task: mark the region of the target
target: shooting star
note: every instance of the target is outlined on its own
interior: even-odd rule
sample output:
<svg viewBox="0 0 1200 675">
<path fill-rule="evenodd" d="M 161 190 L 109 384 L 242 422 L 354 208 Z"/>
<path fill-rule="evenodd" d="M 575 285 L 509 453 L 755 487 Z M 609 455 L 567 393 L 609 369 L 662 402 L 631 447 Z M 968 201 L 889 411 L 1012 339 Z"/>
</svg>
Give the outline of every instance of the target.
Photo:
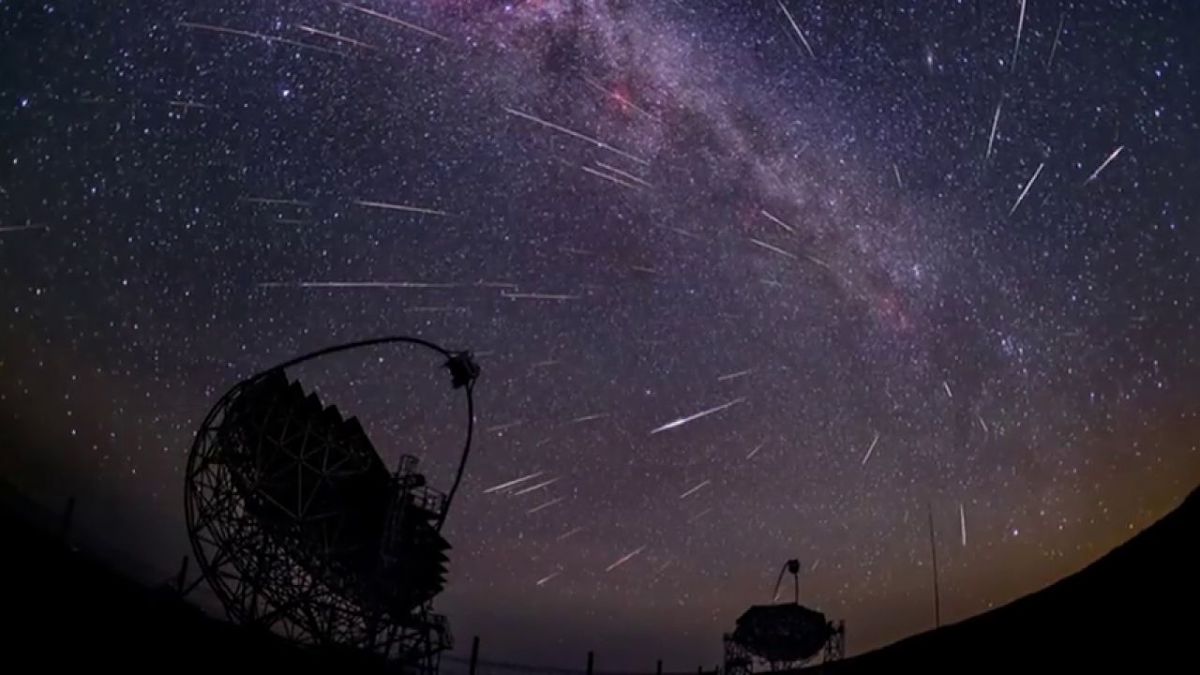
<svg viewBox="0 0 1200 675">
<path fill-rule="evenodd" d="M 543 489 L 561 480 L 561 477 L 557 477 L 550 479 L 522 489 L 512 493 L 512 496 L 520 496 L 539 490 Z"/>
<path fill-rule="evenodd" d="M 274 222 L 275 224 L 296 225 L 306 225 L 311 224 L 315 221 L 309 220 L 290 218 L 277 218 Z"/>
<path fill-rule="evenodd" d="M 683 499 L 697 492 L 703 488 L 711 483 L 711 480 L 705 480 L 687 490 L 683 493 L 679 495 L 679 499 Z"/>
<path fill-rule="evenodd" d="M 181 21 L 176 25 L 186 28 L 261 40 L 270 43 L 286 44 L 300 48 L 309 49 L 320 52 L 343 57 L 346 55 L 337 51 L 295 40 L 249 31 L 207 24 L 185 21 Z"/>
<path fill-rule="evenodd" d="M 566 497 L 558 497 L 534 507 L 526 511 L 526 515 L 532 515 L 563 501 Z"/>
<path fill-rule="evenodd" d="M 331 39 L 344 44 L 373 51 L 379 51 L 376 47 L 361 41 L 338 34 L 297 23 L 296 27 L 300 30 L 312 35 L 315 35 Z"/>
<path fill-rule="evenodd" d="M 820 564 L 821 561 L 818 557 L 817 561 L 816 559 L 810 569 L 810 572 L 815 572 L 818 568 Z"/>
<path fill-rule="evenodd" d="M 601 161 L 597 160 L 596 165 L 613 174 L 637 183 L 648 188 L 653 188 L 654 186 L 637 176 Z"/>
<path fill-rule="evenodd" d="M 690 524 L 695 522 L 712 511 L 711 507 L 702 510 L 688 519 L 687 523 Z"/>
<path fill-rule="evenodd" d="M 808 41 L 791 13 L 786 7 L 781 0 L 777 0 L 777 4 L 787 18 L 792 28 L 809 54 L 812 59 L 816 57 Z"/>
<path fill-rule="evenodd" d="M 307 201 L 283 198 L 247 197 L 243 197 L 238 200 L 245 203 L 266 205 L 285 206 L 293 206 L 299 208 L 310 208 L 312 203 Z"/>
<path fill-rule="evenodd" d="M 494 425 L 484 429 L 484 433 L 498 433 L 524 424 L 524 419 L 498 425 Z"/>
<path fill-rule="evenodd" d="M 402 27 L 425 35 L 436 39 L 449 42 L 451 38 L 436 32 L 383 13 L 367 8 L 343 2 L 338 2 L 342 7 L 362 13 L 373 17 L 378 18 Z"/>
<path fill-rule="evenodd" d="M 591 78 L 585 77 L 584 80 L 588 85 L 605 96 L 613 99 L 619 103 L 632 109 L 640 113 L 653 121 L 659 121 L 653 114 L 637 105 L 627 97 L 617 92 L 610 90 Z"/>
<path fill-rule="evenodd" d="M 671 226 L 658 226 L 664 229 L 671 231 L 680 235 L 696 241 L 702 242 L 706 241 L 700 236 L 694 232 Z"/>
<path fill-rule="evenodd" d="M 985 433 L 986 434 L 990 434 L 989 428 L 981 414 L 977 413 L 977 420 Z"/>
<path fill-rule="evenodd" d="M 764 209 L 759 212 L 765 217 L 789 233 L 795 234 L 794 228 Z"/>
<path fill-rule="evenodd" d="M 577 295 L 541 293 L 515 293 L 502 291 L 500 296 L 508 299 L 519 300 L 529 300 L 564 301 L 579 300 L 583 296 Z"/>
<path fill-rule="evenodd" d="M 619 567 L 641 553 L 646 547 L 642 546 L 628 553 L 621 557 L 605 569 L 605 573 L 610 572 Z"/>
<path fill-rule="evenodd" d="M 592 144 L 599 148 L 604 149 L 646 166 L 650 165 L 649 161 L 620 149 L 607 143 L 560 125 L 527 113 L 507 107 L 502 108 L 508 114 L 522 118 L 548 128 Z"/>
<path fill-rule="evenodd" d="M 1032 186 L 1040 174 L 1044 167 L 1044 162 L 1038 165 L 1038 167 L 1027 183 L 1010 210 L 1009 216 L 1013 215 L 1029 192 Z"/>
<path fill-rule="evenodd" d="M 506 282 L 500 282 L 480 281 L 475 284 L 480 287 L 489 288 L 516 289 L 518 288 L 518 284 Z"/>
<path fill-rule="evenodd" d="M 949 398 L 953 399 L 953 394 L 951 389 L 947 382 L 943 380 L 943 387 Z"/>
<path fill-rule="evenodd" d="M 696 420 L 722 411 L 746 401 L 745 397 L 740 397 L 731 401 L 722 404 L 699 412 L 692 415 L 676 419 L 650 431 L 651 435 L 677 428 Z"/>
<path fill-rule="evenodd" d="M 565 540 L 578 533 L 583 531 L 585 529 L 583 526 L 579 526 L 572 529 L 561 535 L 556 538 L 556 541 L 560 542 Z"/>
<path fill-rule="evenodd" d="M 411 306 L 403 309 L 400 311 L 420 313 L 460 313 L 467 312 L 469 308 L 458 306 Z"/>
<path fill-rule="evenodd" d="M 1084 185 L 1089 184 L 1094 181 L 1107 166 L 1124 150 L 1124 146 L 1118 146 L 1099 166 L 1089 177 L 1085 182 Z"/>
<path fill-rule="evenodd" d="M 967 532 L 964 507 L 961 502 L 959 506 L 960 516 L 960 525 L 962 546 L 967 547 Z"/>
<path fill-rule="evenodd" d="M 444 211 L 409 205 L 365 200 L 355 200 L 354 203 L 360 206 L 371 208 L 406 212 L 440 216 L 446 216 L 451 215 Z"/>
<path fill-rule="evenodd" d="M 717 381 L 723 382 L 741 378 L 754 372 L 752 368 L 746 370 L 740 371 L 718 376 Z"/>
<path fill-rule="evenodd" d="M 168 101 L 168 105 L 185 109 L 217 109 L 218 106 L 211 104 L 207 104 L 194 101 L 176 100 Z"/>
<path fill-rule="evenodd" d="M 562 362 L 558 360 L 546 360 L 531 364 L 529 369 L 537 369 L 550 367 L 558 364 Z"/>
<path fill-rule="evenodd" d="M 49 230 L 48 226 L 44 225 L 38 225 L 26 224 L 28 225 L 14 226 L 0 226 L 0 233 L 10 233 L 35 230 Z"/>
<path fill-rule="evenodd" d="M 303 281 L 299 282 L 263 282 L 256 285 L 260 288 L 296 288 L 315 289 L 319 288 L 334 289 L 446 289 L 459 288 L 460 284 L 444 283 L 411 282 L 358 281 Z"/>
<path fill-rule="evenodd" d="M 765 442 L 759 444 L 755 447 L 746 455 L 745 459 L 751 459 L 765 446 Z"/>
<path fill-rule="evenodd" d="M 993 122 L 990 133 L 987 148 L 985 152 L 985 161 L 990 158 L 992 153 L 995 139 L 998 127 L 998 122 L 1001 114 L 1002 100 L 997 105 L 994 115 Z"/>
<path fill-rule="evenodd" d="M 542 586 L 555 578 L 561 574 L 561 571 L 556 571 L 544 577 L 536 582 L 536 586 Z"/>
<path fill-rule="evenodd" d="M 775 246 L 754 238 L 749 238 L 750 242 L 760 247 L 791 259 L 798 259 L 796 255 Z"/>
<path fill-rule="evenodd" d="M 630 189 L 636 190 L 641 189 L 636 185 L 617 177 L 606 174 L 587 166 L 581 166 L 579 168 L 589 174 Z"/>
<path fill-rule="evenodd" d="M 868 449 L 861 462 L 861 466 L 865 466 L 871 457 L 876 446 L 880 438 L 880 435 L 877 431 Z"/>
<path fill-rule="evenodd" d="M 488 494 L 502 491 L 528 481 L 539 477 L 545 474 L 545 471 L 539 471 L 491 487 L 484 490 L 482 494 Z"/>
<path fill-rule="evenodd" d="M 568 424 L 575 424 L 606 418 L 610 416 L 610 413 L 598 413 L 596 414 L 591 414 L 578 417 L 569 421 Z"/>
<path fill-rule="evenodd" d="M 1046 65 L 1046 69 L 1048 72 L 1052 65 L 1057 49 L 1059 45 L 1065 18 L 1065 13 L 1060 14 L 1060 19 L 1053 43 Z"/>
<path fill-rule="evenodd" d="M 1026 0 L 1020 0 L 1020 10 L 1012 59 L 1012 70 L 1014 73 L 1017 64 L 1019 48 L 1020 46 L 1024 21 L 1026 12 Z"/>
<path fill-rule="evenodd" d="M 899 189 L 903 190 L 903 185 L 900 173 L 897 164 L 893 163 L 893 167 L 895 176 L 897 183 Z"/>
</svg>

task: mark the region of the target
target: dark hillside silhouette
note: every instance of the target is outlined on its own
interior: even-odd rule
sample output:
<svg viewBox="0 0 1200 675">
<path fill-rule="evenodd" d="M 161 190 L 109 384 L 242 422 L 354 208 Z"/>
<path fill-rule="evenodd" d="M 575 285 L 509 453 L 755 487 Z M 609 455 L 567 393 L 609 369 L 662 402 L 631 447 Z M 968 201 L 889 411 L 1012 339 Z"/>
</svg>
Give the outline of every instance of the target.
<svg viewBox="0 0 1200 675">
<path fill-rule="evenodd" d="M 1081 571 L 1007 605 L 963 621 L 899 641 L 892 645 L 808 672 L 836 673 L 1021 672 L 1043 672 L 1048 668 L 1069 672 L 1120 667 L 1136 672 L 1195 672 L 1200 630 L 1200 488 L 1171 513 Z"/>
</svg>

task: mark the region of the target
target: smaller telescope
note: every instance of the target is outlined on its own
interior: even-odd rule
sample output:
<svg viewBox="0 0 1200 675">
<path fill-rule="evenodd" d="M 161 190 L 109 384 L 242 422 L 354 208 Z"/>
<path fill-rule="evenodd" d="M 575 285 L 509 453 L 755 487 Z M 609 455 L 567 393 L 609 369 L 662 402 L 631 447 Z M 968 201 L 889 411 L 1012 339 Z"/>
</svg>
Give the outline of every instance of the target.
<svg viewBox="0 0 1200 675">
<path fill-rule="evenodd" d="M 780 585 L 786 572 L 793 575 L 795 587 L 793 602 L 752 606 L 737 619 L 734 632 L 724 634 L 725 658 L 725 675 L 749 675 L 766 668 L 772 671 L 799 667 L 823 651 L 825 661 L 840 659 L 845 654 L 845 622 L 831 623 L 823 613 L 798 604 L 800 561 L 793 559 L 787 561 L 781 570 L 772 597 L 772 603 L 777 598 Z"/>
</svg>

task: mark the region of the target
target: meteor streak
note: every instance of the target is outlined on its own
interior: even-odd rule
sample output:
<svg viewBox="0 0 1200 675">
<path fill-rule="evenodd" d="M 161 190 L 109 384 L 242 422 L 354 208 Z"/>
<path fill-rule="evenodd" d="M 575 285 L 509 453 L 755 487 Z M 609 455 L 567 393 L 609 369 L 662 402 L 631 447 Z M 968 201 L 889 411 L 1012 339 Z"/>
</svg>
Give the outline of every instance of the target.
<svg viewBox="0 0 1200 675">
<path fill-rule="evenodd" d="M 559 294 L 539 293 L 514 293 L 501 291 L 501 297 L 515 300 L 519 299 L 532 300 L 563 301 L 577 300 L 582 298 L 580 295 Z"/>
<path fill-rule="evenodd" d="M 23 225 L 19 226 L 0 226 L 0 233 L 9 233 L 36 230 L 49 230 L 48 226 L 42 225 Z"/>
<path fill-rule="evenodd" d="M 483 491 L 484 495 L 505 490 L 525 482 L 539 477 L 545 474 L 545 471 L 539 471 L 488 488 Z"/>
<path fill-rule="evenodd" d="M 601 161 L 597 160 L 596 165 L 611 173 L 639 184 L 648 188 L 653 188 L 654 186 L 637 176 Z"/>
<path fill-rule="evenodd" d="M 697 492 L 703 488 L 711 483 L 711 480 L 705 480 L 687 490 L 678 497 L 681 499 L 683 499 Z"/>
<path fill-rule="evenodd" d="M 448 37 L 436 32 L 416 25 L 392 16 L 367 8 L 343 2 L 338 2 L 342 7 L 362 13 L 373 17 L 378 18 L 402 27 L 442 41 L 451 41 Z"/>
<path fill-rule="evenodd" d="M 522 118 L 548 128 L 592 144 L 596 146 L 627 158 L 642 165 L 649 166 L 650 162 L 642 158 L 632 154 L 592 137 L 525 112 L 506 107 L 502 108 L 508 114 Z"/>
<path fill-rule="evenodd" d="M 249 31 L 207 24 L 185 21 L 181 21 L 176 24 L 181 27 L 261 40 L 271 43 L 287 44 L 293 46 L 345 57 L 343 53 L 333 50 L 290 39 Z"/>
<path fill-rule="evenodd" d="M 626 554 L 610 565 L 606 568 L 605 572 L 610 572 L 625 563 L 639 554 L 647 547 L 642 546 Z"/>
<path fill-rule="evenodd" d="M 546 502 L 545 502 L 526 511 L 526 515 L 531 515 L 541 511 L 563 501 L 565 497 L 559 497 Z"/>
<path fill-rule="evenodd" d="M 295 26 L 302 31 L 314 35 L 320 36 L 353 46 L 374 51 L 378 51 L 375 46 L 339 34 L 326 31 L 301 24 Z"/>
<path fill-rule="evenodd" d="M 448 216 L 449 214 L 444 211 L 409 205 L 362 200 L 355 200 L 354 203 L 361 206 L 373 208 L 441 216 Z"/>
<path fill-rule="evenodd" d="M 318 288 L 341 289 L 447 289 L 458 288 L 460 284 L 444 283 L 411 282 L 360 281 L 303 281 L 299 282 L 262 282 L 257 285 L 261 288 Z"/>
<path fill-rule="evenodd" d="M 1038 165 L 1038 167 L 1027 183 L 1010 210 L 1009 216 L 1013 215 L 1029 192 L 1032 186 L 1037 179 L 1044 167 L 1044 162 Z"/>
<path fill-rule="evenodd" d="M 989 159 L 992 152 L 996 135 L 1001 111 L 1002 101 L 997 104 L 994 115 L 993 122 L 990 133 L 987 148 L 985 152 L 985 160 Z"/>
<path fill-rule="evenodd" d="M 677 428 L 696 420 L 722 411 L 746 401 L 745 397 L 740 397 L 731 401 L 722 404 L 699 412 L 692 415 L 676 419 L 650 431 L 651 435 Z"/>
<path fill-rule="evenodd" d="M 740 371 L 718 376 L 717 381 L 728 381 L 736 379 L 750 374 L 754 372 L 753 369 L 749 369 Z"/>
<path fill-rule="evenodd" d="M 238 200 L 247 203 L 267 205 L 281 205 L 294 206 L 300 208 L 310 208 L 313 204 L 307 201 L 292 199 L 280 198 L 248 197 L 244 197 Z"/>
<path fill-rule="evenodd" d="M 1015 73 L 1018 57 L 1018 53 L 1021 41 L 1023 25 L 1026 13 L 1026 0 L 1020 0 L 1020 10 L 1012 59 L 1012 69 Z"/>
<path fill-rule="evenodd" d="M 795 232 L 794 228 L 764 209 L 759 212 L 765 217 L 789 233 L 794 233 Z"/>
<path fill-rule="evenodd" d="M 591 175 L 592 175 L 627 188 L 636 190 L 639 189 L 637 185 L 614 176 L 609 175 L 586 166 L 580 166 L 579 168 Z"/>
<path fill-rule="evenodd" d="M 512 496 L 519 496 L 533 492 L 544 488 L 557 482 L 562 479 L 560 477 L 556 477 L 519 490 L 514 492 Z"/>
<path fill-rule="evenodd" d="M 880 438 L 880 435 L 877 431 L 865 455 L 862 460 L 861 465 L 865 466 L 871 457 L 876 446 Z"/>
<path fill-rule="evenodd" d="M 810 55 L 811 59 L 816 57 L 808 41 L 791 13 L 786 7 L 781 0 L 777 0 L 777 4 L 786 16 L 791 26 L 803 45 Z"/>
<path fill-rule="evenodd" d="M 754 238 L 749 238 L 750 242 L 760 247 L 786 257 L 793 259 L 797 259 L 796 255 L 770 244 Z"/>
<path fill-rule="evenodd" d="M 1118 146 L 1099 166 L 1089 177 L 1085 182 L 1084 186 L 1094 181 L 1107 166 L 1124 150 L 1124 146 Z"/>
</svg>

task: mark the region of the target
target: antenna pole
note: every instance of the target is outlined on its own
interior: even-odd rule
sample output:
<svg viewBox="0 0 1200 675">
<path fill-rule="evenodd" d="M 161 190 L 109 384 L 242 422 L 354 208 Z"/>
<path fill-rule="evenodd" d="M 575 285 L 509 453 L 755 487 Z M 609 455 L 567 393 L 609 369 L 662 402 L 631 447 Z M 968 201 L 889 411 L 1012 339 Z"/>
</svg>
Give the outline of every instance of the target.
<svg viewBox="0 0 1200 675">
<path fill-rule="evenodd" d="M 935 628 L 940 627 L 940 603 L 939 584 L 935 534 L 933 523 L 932 509 L 931 504 L 927 501 L 928 520 L 933 576 L 933 588 L 935 619 Z"/>
</svg>

